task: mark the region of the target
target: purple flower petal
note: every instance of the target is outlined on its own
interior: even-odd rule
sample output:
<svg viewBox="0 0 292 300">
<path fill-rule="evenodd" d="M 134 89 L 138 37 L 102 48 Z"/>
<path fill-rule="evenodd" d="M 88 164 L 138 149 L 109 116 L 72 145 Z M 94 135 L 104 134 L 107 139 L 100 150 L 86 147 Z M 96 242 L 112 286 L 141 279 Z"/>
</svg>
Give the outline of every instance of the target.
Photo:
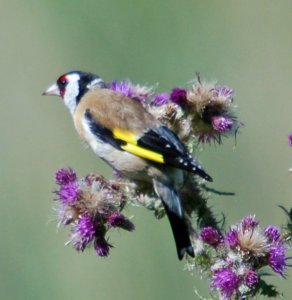
<svg viewBox="0 0 292 300">
<path fill-rule="evenodd" d="M 219 289 L 221 294 L 224 298 L 230 299 L 236 292 L 239 286 L 240 282 L 240 278 L 229 268 L 225 268 L 216 272 L 213 277 L 212 287 Z"/>
<path fill-rule="evenodd" d="M 170 95 L 167 93 L 163 93 L 156 95 L 154 98 L 153 104 L 159 106 L 169 103 L 170 99 Z"/>
<path fill-rule="evenodd" d="M 244 275 L 244 281 L 247 286 L 251 288 L 255 286 L 259 281 L 259 278 L 256 272 L 252 270 L 248 270 Z"/>
<path fill-rule="evenodd" d="M 246 217 L 241 220 L 241 222 L 242 230 L 244 231 L 248 230 L 253 229 L 258 226 L 259 222 L 256 219 L 255 215 L 250 215 Z"/>
<path fill-rule="evenodd" d="M 238 244 L 238 231 L 236 229 L 232 229 L 226 233 L 224 239 L 225 244 L 231 248 L 233 248 L 237 246 Z"/>
<path fill-rule="evenodd" d="M 279 228 L 274 225 L 270 225 L 265 228 L 264 233 L 270 242 L 279 242 L 281 239 L 281 234 Z"/>
<path fill-rule="evenodd" d="M 64 168 L 60 168 L 55 174 L 55 179 L 57 184 L 62 185 L 66 184 L 70 182 L 76 181 L 77 180 L 77 176 L 74 170 L 70 168 L 66 169 Z"/>
<path fill-rule="evenodd" d="M 186 102 L 187 100 L 187 91 L 184 89 L 178 88 L 174 88 L 171 93 L 170 96 L 170 100 L 175 103 L 178 104 L 182 104 Z"/>
<path fill-rule="evenodd" d="M 124 80 L 120 82 L 117 81 L 113 81 L 111 84 L 111 89 L 115 92 L 120 93 L 128 97 L 132 97 L 132 87 L 130 83 L 128 81 Z"/>
<path fill-rule="evenodd" d="M 122 228 L 126 230 L 131 231 L 135 229 L 134 224 L 123 215 L 119 212 L 117 211 L 108 216 L 107 220 L 110 226 L 113 227 L 117 227 Z"/>
<path fill-rule="evenodd" d="M 110 89 L 117 93 L 120 93 L 128 97 L 138 101 L 142 104 L 147 98 L 151 92 L 152 88 L 150 87 L 139 85 L 140 84 L 135 85 L 133 84 L 129 81 L 124 80 L 120 82 L 117 81 L 113 81 L 110 86 Z"/>
<path fill-rule="evenodd" d="M 231 101 L 233 101 L 234 93 L 233 89 L 229 88 L 231 87 L 220 85 L 216 86 L 213 90 L 214 91 L 216 96 L 219 97 L 224 97 L 230 100 Z"/>
<path fill-rule="evenodd" d="M 92 219 L 89 214 L 85 213 L 86 214 L 81 215 L 77 222 L 77 223 L 73 229 L 71 237 L 71 241 L 73 245 L 77 251 L 84 251 L 84 250 L 89 243 L 94 239 L 95 233 L 95 227 L 93 223 Z"/>
<path fill-rule="evenodd" d="M 202 229 L 200 233 L 201 239 L 206 243 L 214 247 L 217 247 L 221 242 L 221 237 L 216 229 L 215 229 L 211 227 L 206 227 Z"/>
<path fill-rule="evenodd" d="M 268 262 L 272 269 L 277 273 L 283 276 L 284 278 L 284 273 L 285 269 L 289 266 L 286 263 L 286 255 L 285 257 L 286 252 L 290 249 L 284 247 L 280 245 L 273 245 L 270 249 L 268 255 Z"/>
<path fill-rule="evenodd" d="M 233 120 L 225 116 L 215 116 L 213 117 L 212 118 L 212 124 L 214 129 L 220 132 L 226 132 L 232 130 Z"/>
<path fill-rule="evenodd" d="M 79 191 L 77 182 L 69 182 L 66 184 L 62 185 L 57 193 L 59 195 L 59 199 L 63 204 L 70 205 L 74 204 L 79 198 L 80 196 L 80 191 Z"/>
<path fill-rule="evenodd" d="M 101 237 L 96 237 L 94 241 L 94 248 L 98 256 L 105 257 L 109 255 L 110 246 L 111 248 L 112 246 L 103 238 L 105 237 L 99 236 Z"/>
</svg>

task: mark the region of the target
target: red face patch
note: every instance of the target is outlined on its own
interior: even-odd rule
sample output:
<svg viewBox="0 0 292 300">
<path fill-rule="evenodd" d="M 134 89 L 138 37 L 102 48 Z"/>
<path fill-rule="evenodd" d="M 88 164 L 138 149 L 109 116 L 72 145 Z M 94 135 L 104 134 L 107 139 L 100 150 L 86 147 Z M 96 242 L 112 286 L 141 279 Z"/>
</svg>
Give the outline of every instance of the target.
<svg viewBox="0 0 292 300">
<path fill-rule="evenodd" d="M 64 75 L 60 76 L 57 81 L 58 82 L 56 82 L 60 92 L 61 97 L 63 98 L 65 93 L 66 87 L 68 83 L 67 76 L 65 73 Z"/>
</svg>

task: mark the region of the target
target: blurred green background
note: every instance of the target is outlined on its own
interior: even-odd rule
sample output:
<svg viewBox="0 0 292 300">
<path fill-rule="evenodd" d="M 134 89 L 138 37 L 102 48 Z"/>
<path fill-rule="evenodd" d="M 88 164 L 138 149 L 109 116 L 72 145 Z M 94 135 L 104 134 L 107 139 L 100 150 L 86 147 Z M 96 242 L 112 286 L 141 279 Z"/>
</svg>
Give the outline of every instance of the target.
<svg viewBox="0 0 292 300">
<path fill-rule="evenodd" d="M 65 229 L 57 232 L 52 207 L 55 187 L 53 175 L 57 168 L 70 165 L 82 176 L 93 170 L 110 176 L 110 171 L 90 150 L 84 148 L 72 126 L 72 120 L 59 98 L 45 98 L 40 95 L 60 74 L 73 69 L 92 71 L 107 80 L 129 78 L 138 83 L 160 84 L 159 91 L 164 91 L 176 86 L 184 86 L 198 70 L 205 79 L 217 79 L 219 83 L 233 87 L 236 93 L 237 115 L 245 125 L 238 136 L 236 149 L 232 137 L 221 146 L 205 146 L 198 156 L 205 168 L 214 178 L 213 188 L 237 193 L 235 197 L 211 196 L 210 203 L 216 211 L 225 213 L 229 224 L 234 223 L 247 214 L 255 213 L 263 224 L 283 224 L 286 218 L 276 205 L 291 206 L 292 174 L 287 173 L 292 164 L 291 150 L 288 146 L 287 136 L 292 128 L 291 108 L 292 50 L 292 1 L 187 1 L 161 0 L 135 1 L 91 0 L 85 1 L 1 0 L 0 21 L 0 62 L 1 110 L 0 183 L 1 199 L 0 220 L 0 299 L 69 299 L 73 300 L 86 299 L 110 300 L 137 299 L 144 300 L 155 299 L 198 299 L 193 292 L 194 285 L 207 296 L 208 284 L 184 270 L 184 264 L 177 260 L 168 220 L 157 221 L 148 211 L 130 208 L 127 215 L 133 215 L 137 230 L 133 233 L 116 233 L 110 237 L 115 247 L 107 259 L 97 258 L 92 250 L 79 255 L 69 246 L 64 246 L 68 233 Z M 274 277 L 269 279 L 283 289 L 287 296 L 292 293 L 291 282 Z"/>
</svg>

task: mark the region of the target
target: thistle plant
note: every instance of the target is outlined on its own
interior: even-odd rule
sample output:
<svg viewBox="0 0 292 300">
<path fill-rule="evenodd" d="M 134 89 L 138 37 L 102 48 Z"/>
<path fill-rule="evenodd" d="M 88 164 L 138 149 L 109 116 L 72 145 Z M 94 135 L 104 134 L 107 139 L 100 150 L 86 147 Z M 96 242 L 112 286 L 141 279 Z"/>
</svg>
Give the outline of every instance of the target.
<svg viewBox="0 0 292 300">
<path fill-rule="evenodd" d="M 194 258 L 186 256 L 186 268 L 192 272 L 196 271 L 209 280 L 212 299 L 250 299 L 261 294 L 265 296 L 278 298 L 282 295 L 276 288 L 265 282 L 266 268 L 270 274 L 278 275 L 285 279 L 291 257 L 287 256 L 292 238 L 292 212 L 282 207 L 287 216 L 287 222 L 282 229 L 274 225 L 262 227 L 254 215 L 246 216 L 237 224 L 227 227 L 225 217 L 217 218 L 223 214 L 213 213 L 207 202 L 209 191 L 204 181 L 186 173 L 184 185 L 179 192 L 184 202 L 185 213 L 192 239 L 195 254 Z M 55 173 L 55 180 L 57 185 L 55 205 L 59 226 L 70 227 L 70 232 L 67 244 L 71 244 L 80 253 L 91 246 L 98 256 L 108 256 L 112 247 L 110 240 L 110 231 L 119 230 L 134 231 L 134 224 L 124 213 L 126 207 L 133 205 L 143 207 L 153 212 L 156 218 L 163 218 L 165 214 L 164 206 L 152 189 L 143 188 L 135 183 L 127 180 L 114 171 L 114 179 L 107 179 L 100 175 L 91 173 L 80 179 L 72 168 L 62 168 Z M 221 144 L 224 138 L 236 135 L 242 124 L 237 118 L 234 103 L 235 92 L 228 86 L 202 81 L 199 74 L 187 87 L 175 87 L 170 92 L 155 93 L 155 87 L 134 84 L 126 80 L 109 82 L 107 88 L 139 101 L 143 107 L 177 134 L 191 153 L 201 144 Z M 292 134 L 289 139 L 292 146 Z"/>
<path fill-rule="evenodd" d="M 245 299 L 258 294 L 262 294 L 267 296 L 280 295 L 274 287 L 270 286 L 270 290 L 266 288 L 268 286 L 264 281 L 264 269 L 268 268 L 275 273 L 285 278 L 285 272 L 289 266 L 288 262 L 291 258 L 287 257 L 286 255 L 289 248 L 282 236 L 279 228 L 274 225 L 269 225 L 264 228 L 260 227 L 259 223 L 253 214 L 244 218 L 237 224 L 230 227 L 224 234 L 220 234 L 217 230 L 211 227 L 206 227 L 200 230 L 199 238 L 196 242 L 202 245 L 200 251 L 194 259 L 189 258 L 187 267 L 191 270 L 199 268 L 204 274 L 211 281 L 210 286 L 214 293 L 217 291 L 221 299 Z"/>
<path fill-rule="evenodd" d="M 71 228 L 69 241 L 66 244 L 72 244 L 77 251 L 83 251 L 92 244 L 98 256 L 108 256 L 111 246 L 107 238 L 107 233 L 113 229 L 118 228 L 129 231 L 134 230 L 134 224 L 121 213 L 126 203 L 126 191 L 123 190 L 123 186 L 115 182 L 108 180 L 101 176 L 94 174 L 90 174 L 83 178 L 78 179 L 76 173 L 71 169 L 62 168 L 56 172 L 55 177 L 56 182 L 59 187 L 55 192 L 58 197 L 56 200 L 57 204 L 55 208 L 60 226 L 70 226 Z"/>
</svg>

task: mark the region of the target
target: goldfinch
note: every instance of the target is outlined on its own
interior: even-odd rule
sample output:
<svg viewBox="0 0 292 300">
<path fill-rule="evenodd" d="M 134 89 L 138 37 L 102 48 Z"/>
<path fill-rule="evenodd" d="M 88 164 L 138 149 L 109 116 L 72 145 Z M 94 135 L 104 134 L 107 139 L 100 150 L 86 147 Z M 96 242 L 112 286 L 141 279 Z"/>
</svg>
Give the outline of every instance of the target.
<svg viewBox="0 0 292 300">
<path fill-rule="evenodd" d="M 73 71 L 60 76 L 55 83 L 46 90 L 42 95 L 53 95 L 60 96 L 72 115 L 75 127 L 82 140 L 89 144 L 93 151 L 113 168 L 131 180 L 152 185 L 157 196 L 161 199 L 166 211 L 173 233 L 179 259 L 183 258 L 186 253 L 193 257 L 194 253 L 189 234 L 188 227 L 184 218 L 183 204 L 179 197 L 179 189 L 183 184 L 184 172 L 190 172 L 212 182 L 212 179 L 189 153 L 176 134 L 156 119 L 137 101 L 109 89 L 107 84 L 98 76 L 93 74 L 79 71 Z"/>
</svg>

